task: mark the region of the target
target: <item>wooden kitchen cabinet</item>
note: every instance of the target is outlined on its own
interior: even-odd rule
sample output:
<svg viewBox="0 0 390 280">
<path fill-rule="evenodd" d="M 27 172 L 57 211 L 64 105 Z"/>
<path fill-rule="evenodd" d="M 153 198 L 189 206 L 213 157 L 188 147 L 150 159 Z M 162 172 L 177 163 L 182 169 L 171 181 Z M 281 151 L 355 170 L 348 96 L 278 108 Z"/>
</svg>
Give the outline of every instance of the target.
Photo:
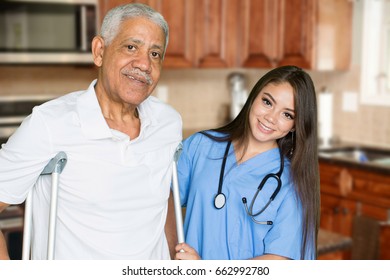
<svg viewBox="0 0 390 280">
<path fill-rule="evenodd" d="M 351 39 L 352 17 L 352 3 L 348 0 L 198 0 L 145 0 L 141 1 L 107 0 L 100 0 L 101 12 L 102 17 L 111 8 L 119 4 L 133 2 L 145 3 L 162 13 L 170 27 L 170 39 L 164 63 L 164 68 L 234 68 L 238 67 L 257 68 L 271 68 L 283 65 L 293 64 L 306 69 L 321 70 L 344 70 L 349 68 Z"/>
<path fill-rule="evenodd" d="M 315 50 L 314 59 L 312 62 L 312 69 L 321 70 L 348 70 L 350 65 L 352 49 L 352 29 L 353 7 L 353 1 L 347 0 L 318 0 L 318 16 L 316 24 L 316 32 L 317 34 L 315 40 L 313 41 Z"/>
<path fill-rule="evenodd" d="M 170 28 L 170 39 L 164 63 L 164 68 L 227 68 L 237 66 L 237 40 L 238 26 L 236 20 L 236 15 L 239 5 L 239 1 L 235 0 L 189 0 L 185 1 L 179 0 L 170 0 L 168 1 L 160 1 L 157 10 L 161 12 L 168 23 Z"/>
<path fill-rule="evenodd" d="M 238 45 L 234 42 L 237 32 L 237 27 L 235 16 L 239 2 L 235 0 L 216 0 L 212 1 L 202 0 L 190 0 L 186 1 L 178 0 L 172 0 L 166 1 L 159 0 L 156 9 L 162 14 L 169 24 L 170 32 L 170 37 L 167 51 L 164 62 L 164 68 L 222 68 L 233 67 L 237 65 L 236 46 Z"/>
<path fill-rule="evenodd" d="M 287 1 L 275 0 L 245 0 L 240 13 L 241 37 L 240 66 L 247 67 L 264 67 L 268 68 L 283 65 L 293 64 L 305 68 L 311 68 L 313 58 L 317 9 L 316 0 L 291 0 Z"/>
<path fill-rule="evenodd" d="M 358 164 L 352 164 L 346 165 L 342 163 L 329 162 L 320 159 L 321 204 L 321 220 L 320 227 L 327 230 L 352 237 L 354 236 L 354 219 L 358 216 L 364 216 L 378 222 L 380 228 L 379 233 L 379 240 L 380 246 L 379 255 L 379 259 L 390 259 L 390 240 L 388 237 L 390 233 L 390 174 L 385 171 L 379 171 L 375 169 L 365 168 Z"/>
<path fill-rule="evenodd" d="M 329 195 L 325 193 L 321 193 L 321 222 L 320 227 L 330 231 L 342 234 L 348 236 L 352 236 L 352 230 L 353 218 L 356 214 L 356 202 L 352 200 L 348 200 L 337 196 Z"/>
<path fill-rule="evenodd" d="M 213 1 L 203 0 L 196 1 L 195 16 L 196 27 L 195 31 L 196 53 L 195 66 L 201 68 L 224 68 L 237 66 L 238 61 L 237 57 L 239 40 L 238 41 L 239 27 L 237 23 L 237 13 L 240 7 L 240 1 L 234 0 L 215 0 Z"/>
<path fill-rule="evenodd" d="M 315 58 L 314 57 L 316 49 L 316 44 L 317 10 L 318 12 L 317 1 L 309 0 L 284 0 L 280 2 L 280 7 L 278 10 L 278 28 L 280 28 L 277 34 L 278 44 L 276 61 L 278 66 L 283 65 L 296 65 L 308 69 L 315 68 L 314 62 Z"/>
<path fill-rule="evenodd" d="M 345 70 L 349 68 L 350 60 L 350 52 L 352 36 L 352 3 L 348 0 L 245 0 L 240 13 L 241 35 L 240 66 L 247 67 L 275 67 L 285 65 L 296 65 L 305 69 L 322 70 Z"/>
<path fill-rule="evenodd" d="M 238 41 L 240 41 L 239 65 L 245 67 L 249 67 L 270 68 L 277 63 L 276 59 L 277 53 L 277 32 L 278 16 L 277 18 L 278 8 L 277 1 L 262 0 L 258 1 L 251 0 L 242 1 L 242 5 L 239 14 L 239 21 L 241 33 L 238 36 Z"/>
</svg>

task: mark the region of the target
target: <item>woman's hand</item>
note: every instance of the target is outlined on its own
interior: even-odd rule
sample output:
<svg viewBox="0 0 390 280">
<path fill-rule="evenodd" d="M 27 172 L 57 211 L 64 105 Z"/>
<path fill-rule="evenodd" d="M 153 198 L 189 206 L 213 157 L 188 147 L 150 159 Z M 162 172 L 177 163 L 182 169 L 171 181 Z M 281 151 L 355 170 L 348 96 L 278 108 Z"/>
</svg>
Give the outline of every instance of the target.
<svg viewBox="0 0 390 280">
<path fill-rule="evenodd" d="M 200 256 L 199 255 L 196 251 L 196 250 L 192 248 L 192 247 L 185 243 L 181 243 L 177 245 L 176 244 L 175 251 L 176 249 L 175 260 L 201 260 Z"/>
</svg>

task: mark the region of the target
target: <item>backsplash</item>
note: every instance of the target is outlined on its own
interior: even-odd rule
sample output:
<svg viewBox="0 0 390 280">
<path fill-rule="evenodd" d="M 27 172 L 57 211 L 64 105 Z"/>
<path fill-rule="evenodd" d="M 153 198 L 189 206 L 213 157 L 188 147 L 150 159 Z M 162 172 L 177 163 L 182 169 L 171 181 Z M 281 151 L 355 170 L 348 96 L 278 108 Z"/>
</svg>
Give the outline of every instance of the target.
<svg viewBox="0 0 390 280">
<path fill-rule="evenodd" d="M 182 114 L 184 129 L 188 131 L 193 131 L 220 126 L 228 120 L 230 98 L 227 78 L 232 71 L 243 73 L 247 79 L 247 88 L 249 92 L 258 79 L 268 70 L 264 69 L 224 69 L 220 70 L 208 69 L 194 69 L 182 70 L 164 70 L 158 85 L 167 88 L 167 102 Z M 390 108 L 388 107 L 362 105 L 358 102 L 357 112 L 343 112 L 342 102 L 343 92 L 359 92 L 360 82 L 360 71 L 357 67 L 346 72 L 324 72 L 308 71 L 313 79 L 318 93 L 324 86 L 333 93 L 333 130 L 335 137 L 345 141 L 375 146 L 390 147 Z M 42 95 L 59 96 L 70 92 L 87 88 L 89 84 L 96 76 L 96 69 L 88 66 L 73 67 L 69 66 L 0 66 L 0 96 Z"/>
</svg>

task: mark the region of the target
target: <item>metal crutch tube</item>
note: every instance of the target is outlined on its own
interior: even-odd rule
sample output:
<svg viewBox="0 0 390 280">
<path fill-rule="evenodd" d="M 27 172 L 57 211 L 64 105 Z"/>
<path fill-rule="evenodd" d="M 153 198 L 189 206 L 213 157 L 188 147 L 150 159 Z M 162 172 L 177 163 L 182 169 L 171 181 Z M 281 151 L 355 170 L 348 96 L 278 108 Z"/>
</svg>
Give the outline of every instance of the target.
<svg viewBox="0 0 390 280">
<path fill-rule="evenodd" d="M 31 242 L 32 220 L 32 190 L 30 190 L 27 196 L 25 203 L 24 222 L 23 234 L 22 255 L 22 260 L 26 260 L 30 259 Z"/>
<path fill-rule="evenodd" d="M 55 246 L 56 220 L 57 216 L 57 206 L 58 194 L 59 176 L 62 172 L 65 166 L 67 161 L 67 155 L 63 152 L 59 152 L 55 157 L 51 159 L 49 163 L 44 168 L 40 175 L 52 175 L 52 187 L 50 204 L 49 225 L 48 234 L 47 257 L 48 260 L 54 260 Z M 31 189 L 26 200 L 25 220 L 23 242 L 23 246 L 22 259 L 25 260 L 30 259 L 31 243 L 32 211 L 32 191 Z"/>
<path fill-rule="evenodd" d="M 182 213 L 180 199 L 179 185 L 178 180 L 177 167 L 177 163 L 179 158 L 182 151 L 182 144 L 180 143 L 178 147 L 176 149 L 174 156 L 172 176 L 173 187 L 172 192 L 173 190 L 174 205 L 176 224 L 178 243 L 183 243 L 185 242 L 183 225 Z"/>
</svg>

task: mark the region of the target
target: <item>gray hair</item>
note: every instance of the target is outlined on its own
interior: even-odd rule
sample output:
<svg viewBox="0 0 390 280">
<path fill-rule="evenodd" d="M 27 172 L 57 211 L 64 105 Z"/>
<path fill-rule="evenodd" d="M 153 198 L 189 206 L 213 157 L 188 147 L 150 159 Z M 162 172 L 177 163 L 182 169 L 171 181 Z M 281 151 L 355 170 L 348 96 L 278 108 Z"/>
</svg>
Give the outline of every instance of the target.
<svg viewBox="0 0 390 280">
<path fill-rule="evenodd" d="M 101 28 L 100 35 L 104 39 L 106 44 L 109 45 L 117 34 L 120 26 L 122 22 L 128 19 L 139 17 L 142 17 L 150 20 L 160 26 L 163 31 L 165 35 L 164 56 L 168 44 L 169 32 L 169 28 L 167 23 L 161 14 L 157 12 L 150 7 L 146 5 L 137 3 L 127 4 L 118 6 L 112 9 L 108 12 L 104 18 Z"/>
</svg>

